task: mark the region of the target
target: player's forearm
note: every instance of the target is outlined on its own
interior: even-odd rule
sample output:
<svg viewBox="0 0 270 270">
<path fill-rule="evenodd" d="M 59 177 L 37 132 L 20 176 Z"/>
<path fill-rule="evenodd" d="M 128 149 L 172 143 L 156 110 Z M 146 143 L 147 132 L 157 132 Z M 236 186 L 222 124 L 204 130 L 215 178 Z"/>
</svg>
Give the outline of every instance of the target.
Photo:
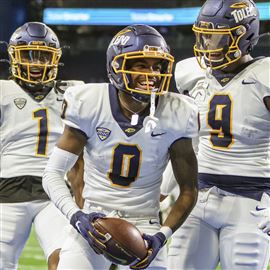
<svg viewBox="0 0 270 270">
<path fill-rule="evenodd" d="M 184 222 L 192 210 L 196 203 L 198 194 L 197 188 L 193 188 L 195 189 L 181 191 L 181 193 L 173 206 L 168 216 L 163 225 L 163 226 L 167 226 L 171 228 L 174 233 Z"/>
<path fill-rule="evenodd" d="M 46 192 L 52 201 L 61 212 L 69 219 L 70 219 L 73 214 L 79 210 L 80 210 L 74 201 L 70 193 L 70 192 L 65 183 L 64 178 L 65 173 L 72 167 L 77 160 L 78 156 L 63 150 L 55 147 L 45 169 L 43 177 L 43 187 Z"/>
<path fill-rule="evenodd" d="M 192 147 L 192 143 L 191 139 L 182 139 L 174 143 L 174 147 L 172 147 L 170 151 L 172 167 L 173 169 L 176 181 L 179 185 L 180 190 L 180 194 L 177 199 L 170 212 L 167 219 L 165 221 L 164 226 L 167 226 L 171 228 L 173 232 L 177 230 L 184 222 L 192 210 L 196 203 L 198 194 L 198 185 L 197 181 L 198 175 L 198 171 L 197 160 L 194 152 Z"/>
<path fill-rule="evenodd" d="M 68 179 L 70 183 L 71 187 L 75 200 L 75 201 L 80 208 L 83 208 L 84 200 L 82 197 L 82 194 L 84 186 L 83 175 L 84 177 L 84 165 L 83 154 L 81 154 L 75 165 L 73 167 L 67 174 Z"/>
</svg>

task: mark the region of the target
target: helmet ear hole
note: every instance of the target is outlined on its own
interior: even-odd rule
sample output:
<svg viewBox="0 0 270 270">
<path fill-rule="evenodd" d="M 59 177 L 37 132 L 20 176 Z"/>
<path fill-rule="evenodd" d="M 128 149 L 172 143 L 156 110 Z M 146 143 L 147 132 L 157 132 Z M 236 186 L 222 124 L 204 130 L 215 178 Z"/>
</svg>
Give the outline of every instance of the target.
<svg viewBox="0 0 270 270">
<path fill-rule="evenodd" d="M 234 54 L 235 59 L 236 58 L 240 58 L 242 54 L 240 50 L 237 50 Z"/>
<path fill-rule="evenodd" d="M 247 31 L 245 26 L 241 25 L 236 31 L 236 34 L 239 36 L 245 34 Z"/>
<path fill-rule="evenodd" d="M 120 66 L 118 62 L 114 61 L 111 63 L 111 65 L 114 69 L 118 69 Z"/>
</svg>

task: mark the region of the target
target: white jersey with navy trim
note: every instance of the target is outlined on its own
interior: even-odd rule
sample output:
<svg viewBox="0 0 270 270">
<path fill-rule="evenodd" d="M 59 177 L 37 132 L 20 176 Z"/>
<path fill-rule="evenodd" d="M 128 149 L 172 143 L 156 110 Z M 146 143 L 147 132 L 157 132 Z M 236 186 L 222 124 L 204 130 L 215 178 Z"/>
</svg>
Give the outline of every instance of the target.
<svg viewBox="0 0 270 270">
<path fill-rule="evenodd" d="M 83 195 L 90 202 L 106 208 L 139 213 L 151 212 L 156 216 L 159 206 L 160 186 L 163 172 L 169 160 L 168 149 L 173 142 L 180 138 L 197 136 L 198 131 L 197 114 L 197 107 L 191 98 L 172 93 L 159 97 L 155 115 L 159 120 L 157 126 L 152 132 L 146 133 L 143 127 L 136 130 L 123 116 L 119 116 L 119 108 L 116 90 L 110 84 L 88 84 L 80 87 L 72 88 L 65 92 L 66 109 L 64 122 L 69 126 L 79 129 L 84 132 L 88 139 L 84 153 L 85 167 L 85 184 Z"/>
<path fill-rule="evenodd" d="M 199 172 L 210 174 L 256 177 L 261 177 L 270 178 L 270 114 L 265 105 L 263 100 L 265 96 L 270 96 L 270 82 L 269 78 L 270 58 L 263 58 L 249 65 L 224 86 L 221 86 L 213 76 L 208 79 L 208 87 L 203 88 L 203 82 L 196 88 L 191 91 L 190 95 L 194 97 L 196 102 L 199 107 L 201 127 L 200 132 L 200 140 L 198 156 Z"/>
<path fill-rule="evenodd" d="M 247 63 L 237 75 L 224 73 L 217 70 L 212 72 L 219 75 L 220 84 L 211 74 L 206 73 L 205 78 L 200 79 L 198 74 L 194 74 L 193 69 L 189 69 L 191 82 L 197 80 L 193 89 L 188 89 L 199 108 L 201 125 L 198 157 L 199 173 L 199 191 L 197 203 L 183 225 L 173 234 L 168 253 L 168 269 L 215 269 L 219 261 L 224 269 L 266 269 L 269 259 L 269 236 L 261 231 L 257 226 L 265 221 L 265 216 L 252 216 L 251 211 L 268 208 L 270 201 L 270 148 L 270 114 L 263 101 L 264 97 L 270 96 L 270 82 L 269 78 L 270 58 L 263 59 L 254 59 L 251 63 Z M 170 187 L 170 173 L 163 177 L 169 176 L 163 186 L 164 195 Z M 177 77 L 181 79 L 180 72 Z"/>
<path fill-rule="evenodd" d="M 37 176 L 41 177 L 47 162 L 49 155 L 58 139 L 62 133 L 63 129 L 63 124 L 60 116 L 63 98 L 63 94 L 56 93 L 53 88 L 42 101 L 38 102 L 31 97 L 16 83 L 12 80 L 4 80 L 0 82 L 0 109 L 1 113 L 0 124 L 1 156 L 0 177 L 7 178 L 26 175 Z"/>
</svg>

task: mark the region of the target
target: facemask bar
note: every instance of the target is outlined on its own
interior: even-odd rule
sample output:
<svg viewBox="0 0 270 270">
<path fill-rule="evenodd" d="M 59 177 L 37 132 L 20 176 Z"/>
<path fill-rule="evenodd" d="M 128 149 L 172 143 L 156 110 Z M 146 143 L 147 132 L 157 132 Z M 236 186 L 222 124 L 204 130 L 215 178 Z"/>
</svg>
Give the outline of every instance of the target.
<svg viewBox="0 0 270 270">
<path fill-rule="evenodd" d="M 122 75 L 126 90 L 137 93 L 151 95 L 152 91 L 155 91 L 156 95 L 163 95 L 168 91 L 172 74 L 172 70 L 173 66 L 174 58 L 173 56 L 167 53 L 161 52 L 157 50 L 146 50 L 144 51 L 131 52 L 119 55 L 114 58 L 112 62 L 112 66 L 115 73 L 121 73 Z M 154 58 L 159 59 L 163 61 L 167 61 L 167 67 L 164 73 L 154 73 L 156 72 L 151 73 L 132 71 L 126 70 L 125 68 L 127 60 L 134 59 L 141 59 L 143 58 Z M 147 86 L 147 90 L 131 88 L 129 84 L 129 80 L 127 75 L 131 75 L 132 74 L 142 75 L 146 77 Z M 151 77 L 157 77 L 161 78 L 159 88 L 152 90 L 150 88 L 149 81 Z"/>
<path fill-rule="evenodd" d="M 214 35 L 219 35 L 228 36 L 228 40 L 232 43 L 227 44 L 227 48 L 224 48 L 224 43 L 220 48 L 210 49 L 200 48 L 196 42 L 193 48 L 194 53 L 201 68 L 205 69 L 210 66 L 213 70 L 222 68 L 227 66 L 237 61 L 242 56 L 241 51 L 238 45 L 241 38 L 246 32 L 245 27 L 241 25 L 230 29 L 226 28 L 216 29 L 201 28 L 194 25 L 192 29 L 196 35 L 196 40 L 198 40 L 204 36 L 209 35 L 209 36 Z M 223 54 L 223 58 L 217 61 L 211 59 L 211 55 L 219 54 L 217 53 Z"/>
<path fill-rule="evenodd" d="M 40 83 L 45 84 L 51 81 L 56 79 L 58 68 L 59 61 L 61 57 L 62 53 L 61 47 L 58 49 L 46 46 L 28 45 L 17 46 L 9 45 L 8 51 L 11 61 L 12 75 L 17 78 L 28 83 L 35 84 Z M 31 63 L 30 57 L 28 60 L 23 56 L 27 55 L 34 54 L 42 56 L 42 52 L 43 54 L 49 56 L 47 61 L 43 61 L 43 59 L 38 60 L 38 58 L 34 59 L 35 61 Z M 31 78 L 31 69 L 36 67 L 41 69 L 42 74 L 39 78 L 35 80 L 36 79 Z"/>
</svg>

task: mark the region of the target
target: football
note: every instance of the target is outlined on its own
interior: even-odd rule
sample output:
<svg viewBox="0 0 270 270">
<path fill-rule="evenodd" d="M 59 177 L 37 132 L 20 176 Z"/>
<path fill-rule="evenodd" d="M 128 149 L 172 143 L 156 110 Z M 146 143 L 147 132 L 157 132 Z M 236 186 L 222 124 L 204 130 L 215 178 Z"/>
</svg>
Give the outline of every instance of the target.
<svg viewBox="0 0 270 270">
<path fill-rule="evenodd" d="M 105 235 L 107 239 L 105 243 L 106 247 L 106 251 L 103 252 L 103 255 L 109 260 L 116 264 L 125 265 L 129 265 L 137 259 L 143 259 L 147 254 L 147 250 L 144 241 L 140 232 L 134 225 L 125 220 L 120 218 L 108 217 L 103 217 L 105 218 L 100 218 L 94 221 L 94 226 L 97 230 Z"/>
</svg>

